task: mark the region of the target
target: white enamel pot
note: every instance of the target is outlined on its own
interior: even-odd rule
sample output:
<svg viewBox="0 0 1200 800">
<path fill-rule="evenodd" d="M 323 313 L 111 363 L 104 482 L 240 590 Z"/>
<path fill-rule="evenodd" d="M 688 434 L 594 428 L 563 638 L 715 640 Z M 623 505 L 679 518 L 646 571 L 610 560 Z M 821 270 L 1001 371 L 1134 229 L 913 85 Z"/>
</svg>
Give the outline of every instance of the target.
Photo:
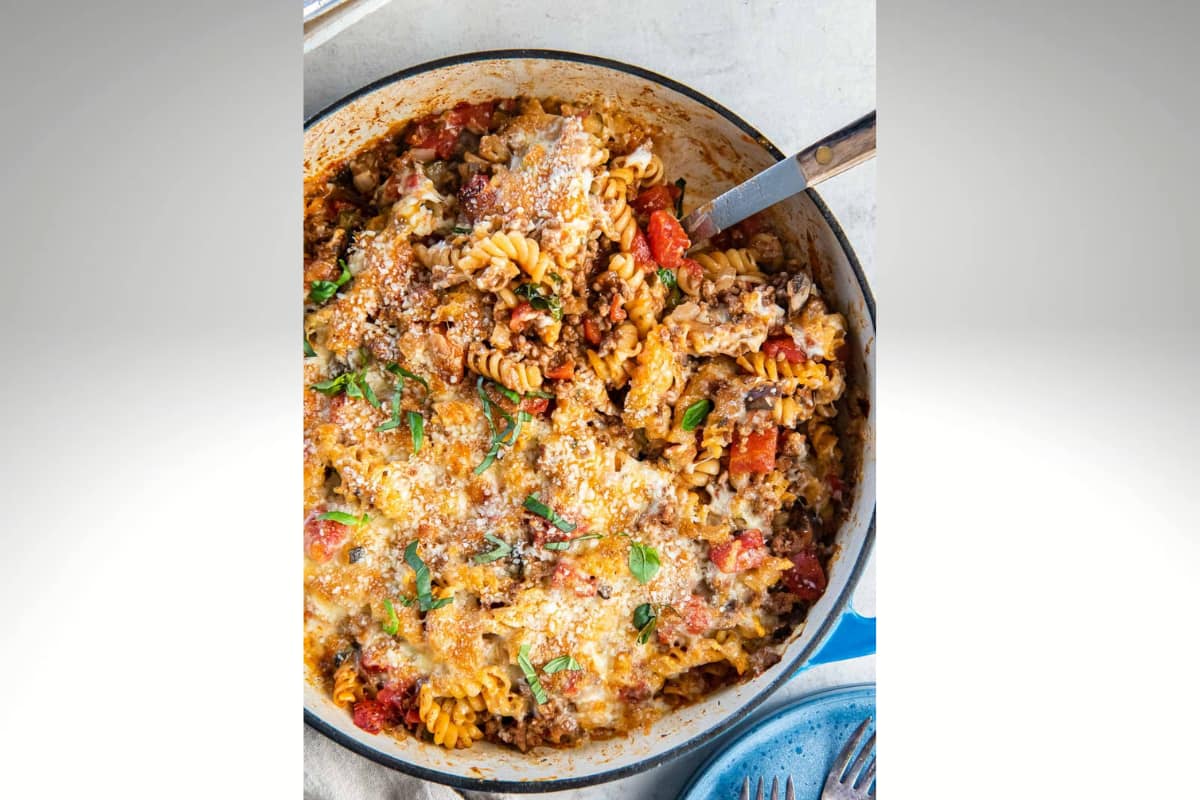
<svg viewBox="0 0 1200 800">
<path fill-rule="evenodd" d="M 540 749 L 527 755 L 483 741 L 466 750 L 450 751 L 414 740 L 369 734 L 355 727 L 348 713 L 305 682 L 305 722 L 348 748 L 383 765 L 433 781 L 471 790 L 498 792 L 546 792 L 604 782 L 654 767 L 712 741 L 739 721 L 795 673 L 809 665 L 874 651 L 874 622 L 854 615 L 848 601 L 873 544 L 875 501 L 874 369 L 874 302 L 863 273 L 841 228 L 812 189 L 776 207 L 788 232 L 802 247 L 811 235 L 809 253 L 819 280 L 849 321 L 852 377 L 871 399 L 851 514 L 837 536 L 838 553 L 830 569 L 827 592 L 810 610 L 804 629 L 788 644 L 781 661 L 751 681 L 721 690 L 695 705 L 671 713 L 643 733 L 566 750 Z M 313 116 L 305 125 L 305 177 L 311 177 L 338 162 L 398 122 L 464 102 L 516 95 L 551 96 L 582 102 L 610 99 L 664 131 L 654 142 L 671 175 L 685 177 L 690 199 L 708 199 L 785 156 L 737 115 L 690 88 L 640 68 L 600 58 L 556 51 L 512 50 L 460 55 L 409 68 L 369 85 Z"/>
</svg>

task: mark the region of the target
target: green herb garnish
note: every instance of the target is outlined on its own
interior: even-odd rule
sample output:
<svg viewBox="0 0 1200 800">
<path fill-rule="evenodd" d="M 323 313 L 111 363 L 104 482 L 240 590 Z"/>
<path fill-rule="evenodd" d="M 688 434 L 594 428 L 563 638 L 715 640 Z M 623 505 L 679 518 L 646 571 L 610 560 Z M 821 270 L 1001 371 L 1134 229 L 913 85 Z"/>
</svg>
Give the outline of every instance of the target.
<svg viewBox="0 0 1200 800">
<path fill-rule="evenodd" d="M 350 398 L 365 398 L 374 408 L 379 408 L 381 404 L 366 378 L 365 370 L 344 373 L 334 378 L 311 386 L 310 388 L 321 393 L 331 396 L 344 392 Z"/>
<path fill-rule="evenodd" d="M 346 512 L 336 511 L 331 511 L 320 514 L 315 518 L 319 520 L 328 520 L 355 527 L 360 527 L 366 524 L 369 520 L 368 514 L 363 513 L 360 518 Z"/>
<path fill-rule="evenodd" d="M 422 415 L 414 411 L 408 411 L 407 416 L 411 434 L 413 447 L 413 453 L 416 454 L 420 452 L 424 436 L 424 420 Z"/>
<path fill-rule="evenodd" d="M 517 660 L 522 671 L 538 704 L 543 704 L 548 701 L 548 697 L 538 678 L 536 671 L 529 659 L 530 646 L 526 644 L 520 647 Z"/>
<path fill-rule="evenodd" d="M 406 562 L 414 571 L 417 590 L 417 599 L 420 611 L 426 612 L 440 608 L 453 602 L 453 597 L 447 597 L 435 600 L 432 598 L 431 578 L 428 568 L 417 553 L 419 542 L 414 541 L 409 543 L 404 552 L 404 558 Z"/>
<path fill-rule="evenodd" d="M 566 520 L 561 517 L 552 509 L 538 499 L 537 492 L 528 496 L 523 503 L 523 507 L 527 510 L 544 518 L 560 530 L 566 533 L 570 533 L 576 529 L 577 525 Z"/>
<path fill-rule="evenodd" d="M 645 603 L 636 608 L 633 615 L 633 624 L 639 633 L 637 640 L 637 644 L 645 644 L 656 628 L 658 617 L 657 611 L 651 604 Z"/>
<path fill-rule="evenodd" d="M 341 267 L 342 271 L 338 279 L 334 282 L 319 280 L 311 281 L 309 299 L 316 304 L 322 304 L 329 300 L 341 287 L 351 280 L 352 276 L 347 266 L 343 260 L 339 258 L 338 263 Z"/>
<path fill-rule="evenodd" d="M 679 189 L 679 195 L 676 199 L 676 217 L 682 220 L 683 214 L 683 199 L 686 186 L 686 179 L 680 178 L 676 180 L 674 185 Z"/>
<path fill-rule="evenodd" d="M 391 404 L 392 418 L 375 429 L 379 432 L 395 429 L 401 425 L 401 401 L 405 378 L 411 378 L 422 384 L 428 393 L 430 387 L 425 379 L 396 364 L 389 364 L 384 368 L 398 377 Z M 406 414 L 413 437 L 414 453 L 419 452 L 423 437 L 424 419 L 416 412 L 411 411 Z"/>
<path fill-rule="evenodd" d="M 548 550 L 561 551 L 568 550 L 573 543 L 586 540 L 603 538 L 602 534 L 598 533 L 590 533 L 560 541 L 554 541 L 544 542 L 543 547 Z"/>
<path fill-rule="evenodd" d="M 517 392 L 501 384 L 492 382 L 492 386 L 504 396 L 508 400 L 513 403 L 519 403 L 521 399 L 521 395 Z"/>
<path fill-rule="evenodd" d="M 317 355 L 311 344 L 306 336 L 304 339 L 304 353 L 305 357 L 314 357 Z"/>
<path fill-rule="evenodd" d="M 664 285 L 665 288 L 671 289 L 677 287 L 677 276 L 672 270 L 662 267 L 658 267 L 656 273 L 660 282 Z"/>
<path fill-rule="evenodd" d="M 399 629 L 399 619 L 392 603 L 390 599 L 385 599 L 383 604 L 388 614 L 388 621 L 381 626 L 384 632 L 390 635 L 395 635 Z"/>
<path fill-rule="evenodd" d="M 561 320 L 563 316 L 561 300 L 554 293 L 547 293 L 539 284 L 527 283 L 521 285 L 513 292 L 517 295 L 526 298 L 534 309 L 548 311 L 554 320 Z"/>
<path fill-rule="evenodd" d="M 564 655 L 551 660 L 542 667 L 543 674 L 552 674 L 563 670 L 576 671 L 582 671 L 583 667 L 570 655 Z"/>
<path fill-rule="evenodd" d="M 706 398 L 695 402 L 686 409 L 681 422 L 681 428 L 685 431 L 693 431 L 705 420 L 713 408 L 713 402 Z"/>
<path fill-rule="evenodd" d="M 495 549 L 485 553 L 477 555 L 472 558 L 473 563 L 478 564 L 487 564 L 509 555 L 512 551 L 512 547 L 504 541 L 490 533 L 485 533 L 484 538 L 488 541 L 496 545 Z"/>
<path fill-rule="evenodd" d="M 520 410 L 515 418 L 506 411 L 493 405 L 484 386 L 484 379 L 481 375 L 477 381 L 477 390 L 491 434 L 491 440 L 489 449 L 484 459 L 474 470 L 475 475 L 481 474 L 489 468 L 499 456 L 502 447 L 514 445 L 517 441 L 524 423 L 532 421 L 532 414 Z M 508 421 L 508 425 L 501 431 L 496 428 L 492 415 L 493 409 Z M 512 391 L 493 383 L 493 385 L 503 390 Z M 519 401 L 519 395 L 512 393 Z"/>
<path fill-rule="evenodd" d="M 551 271 L 546 274 L 557 284 L 561 284 L 564 280 L 562 276 L 556 272 Z"/>
<path fill-rule="evenodd" d="M 658 267 L 656 273 L 660 282 L 670 293 L 668 299 L 668 304 L 673 307 L 678 304 L 682 299 L 682 292 L 678 286 L 677 275 L 674 271 L 662 267 Z"/>
<path fill-rule="evenodd" d="M 452 233 L 457 234 L 464 234 L 471 233 L 473 229 L 472 227 L 458 226 L 457 225 L 452 228 Z"/>
<path fill-rule="evenodd" d="M 426 379 L 412 372 L 397 364 L 389 364 L 384 368 L 401 378 L 401 384 L 403 384 L 403 378 L 409 378 L 415 380 L 422 384 L 426 391 L 430 391 L 429 385 Z"/>
<path fill-rule="evenodd" d="M 658 571 L 661 565 L 657 551 L 652 547 L 634 541 L 629 554 L 628 563 L 633 576 L 643 585 L 649 583 Z"/>
</svg>

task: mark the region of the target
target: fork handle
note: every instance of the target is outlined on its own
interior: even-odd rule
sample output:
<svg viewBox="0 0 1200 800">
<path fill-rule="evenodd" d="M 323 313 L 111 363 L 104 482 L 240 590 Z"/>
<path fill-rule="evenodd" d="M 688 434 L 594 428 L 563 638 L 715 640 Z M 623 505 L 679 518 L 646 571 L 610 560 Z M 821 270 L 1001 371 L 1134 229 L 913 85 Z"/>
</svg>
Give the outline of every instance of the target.
<svg viewBox="0 0 1200 800">
<path fill-rule="evenodd" d="M 808 186 L 813 186 L 850 168 L 874 156 L 876 148 L 876 112 L 872 111 L 860 119 L 825 137 L 794 156 L 798 163 Z"/>
</svg>

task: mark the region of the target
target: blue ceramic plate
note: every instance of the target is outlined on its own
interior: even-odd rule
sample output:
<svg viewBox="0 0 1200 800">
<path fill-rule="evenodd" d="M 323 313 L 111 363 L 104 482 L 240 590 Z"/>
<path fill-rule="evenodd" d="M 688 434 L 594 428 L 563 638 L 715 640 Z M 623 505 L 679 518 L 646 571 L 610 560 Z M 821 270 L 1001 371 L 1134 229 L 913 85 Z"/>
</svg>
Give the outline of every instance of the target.
<svg viewBox="0 0 1200 800">
<path fill-rule="evenodd" d="M 834 760 L 853 732 L 866 716 L 875 716 L 875 684 L 862 684 L 821 691 L 800 699 L 735 734 L 734 740 L 704 764 L 680 795 L 681 800 L 737 800 L 745 776 L 751 776 L 753 786 L 759 775 L 764 777 L 768 793 L 771 777 L 779 777 L 781 798 L 783 781 L 790 775 L 795 783 L 796 800 L 818 800 L 829 770 Z M 874 720 L 869 729 L 874 732 Z"/>
</svg>

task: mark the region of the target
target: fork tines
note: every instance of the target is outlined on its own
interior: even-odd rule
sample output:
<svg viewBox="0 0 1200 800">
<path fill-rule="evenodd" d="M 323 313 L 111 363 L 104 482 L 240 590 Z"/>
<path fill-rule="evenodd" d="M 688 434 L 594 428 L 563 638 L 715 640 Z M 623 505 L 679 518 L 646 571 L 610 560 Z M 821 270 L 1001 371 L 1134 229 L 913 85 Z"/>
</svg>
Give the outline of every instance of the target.
<svg viewBox="0 0 1200 800">
<path fill-rule="evenodd" d="M 792 779 L 789 775 L 786 780 L 785 795 L 785 800 L 795 800 L 795 792 Z M 750 800 L 750 779 L 747 775 L 743 782 L 740 796 L 740 800 Z M 757 791 L 754 800 L 766 800 L 764 796 L 764 778 L 760 777 L 757 783 Z M 769 800 L 779 800 L 778 785 L 778 779 L 774 777 L 772 779 L 771 789 Z"/>
</svg>

